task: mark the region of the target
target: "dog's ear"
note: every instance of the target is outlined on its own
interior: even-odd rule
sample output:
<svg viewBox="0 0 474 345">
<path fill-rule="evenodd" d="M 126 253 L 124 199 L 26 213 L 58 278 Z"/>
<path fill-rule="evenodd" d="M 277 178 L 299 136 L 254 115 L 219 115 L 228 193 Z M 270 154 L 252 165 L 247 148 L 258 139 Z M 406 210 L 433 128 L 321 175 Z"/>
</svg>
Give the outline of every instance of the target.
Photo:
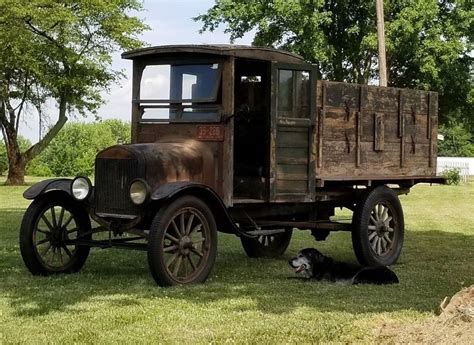
<svg viewBox="0 0 474 345">
<path fill-rule="evenodd" d="M 317 250 L 313 248 L 309 248 L 308 250 L 307 248 L 307 255 L 311 257 L 312 261 L 316 263 L 320 263 L 324 262 L 325 258 L 325 257 L 322 253 Z"/>
<path fill-rule="evenodd" d="M 301 250 L 300 250 L 298 254 L 305 256 L 309 256 L 312 249 L 313 251 L 313 248 L 306 248 Z"/>
</svg>

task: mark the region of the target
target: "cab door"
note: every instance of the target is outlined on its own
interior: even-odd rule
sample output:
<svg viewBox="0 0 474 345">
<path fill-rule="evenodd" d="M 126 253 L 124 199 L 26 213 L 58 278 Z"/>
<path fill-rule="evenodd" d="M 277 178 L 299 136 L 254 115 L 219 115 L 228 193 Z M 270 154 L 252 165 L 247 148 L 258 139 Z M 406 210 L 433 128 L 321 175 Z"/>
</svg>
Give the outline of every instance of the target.
<svg viewBox="0 0 474 345">
<path fill-rule="evenodd" d="M 270 201 L 291 202 L 309 202 L 314 200 L 315 192 L 315 164 L 316 160 L 315 137 L 315 117 L 316 75 L 315 68 L 308 64 L 286 64 L 273 62 L 271 74 L 271 126 L 270 187 Z"/>
</svg>

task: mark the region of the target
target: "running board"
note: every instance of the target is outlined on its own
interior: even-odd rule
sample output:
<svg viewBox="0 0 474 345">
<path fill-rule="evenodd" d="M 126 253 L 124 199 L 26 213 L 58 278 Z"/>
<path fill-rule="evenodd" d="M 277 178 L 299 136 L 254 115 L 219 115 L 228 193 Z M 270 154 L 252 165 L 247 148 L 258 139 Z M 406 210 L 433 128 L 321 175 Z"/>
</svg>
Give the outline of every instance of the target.
<svg viewBox="0 0 474 345">
<path fill-rule="evenodd" d="M 89 247 L 95 247 L 103 249 L 111 248 L 128 249 L 138 250 L 143 251 L 147 250 L 147 243 L 131 243 L 119 239 L 105 240 L 84 240 L 78 239 L 76 240 L 71 240 L 67 241 L 66 245 L 75 245 Z"/>
<path fill-rule="evenodd" d="M 328 221 L 311 221 L 301 222 L 269 221 L 256 221 L 257 225 L 262 226 L 281 226 L 294 228 L 305 229 L 310 229 L 332 231 L 352 231 L 352 223 L 343 223 Z M 263 231 L 267 231 L 267 230 L 260 230 Z M 273 230 L 268 230 L 269 232 Z"/>
<path fill-rule="evenodd" d="M 273 235 L 286 232 L 285 231 L 285 229 L 270 229 L 266 230 L 258 230 L 246 231 L 245 233 L 249 235 L 256 236 L 264 236 Z"/>
</svg>

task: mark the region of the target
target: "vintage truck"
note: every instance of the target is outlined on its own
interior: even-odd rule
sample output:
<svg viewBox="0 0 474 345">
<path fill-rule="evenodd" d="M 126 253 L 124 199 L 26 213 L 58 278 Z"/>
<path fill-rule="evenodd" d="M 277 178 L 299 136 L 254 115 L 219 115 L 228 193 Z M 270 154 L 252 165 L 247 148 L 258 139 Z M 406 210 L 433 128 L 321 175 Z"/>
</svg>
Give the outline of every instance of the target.
<svg viewBox="0 0 474 345">
<path fill-rule="evenodd" d="M 437 93 L 431 92 L 343 83 L 318 80 L 318 71 L 299 56 L 276 49 L 226 45 L 188 45 L 151 47 L 124 53 L 123 58 L 133 60 L 132 99 L 132 144 L 112 146 L 98 153 L 95 162 L 95 186 L 88 177 L 46 180 L 32 186 L 24 193 L 24 197 L 33 201 L 24 215 L 20 233 L 21 254 L 28 269 L 35 275 L 76 272 L 84 265 L 91 247 L 107 248 L 114 247 L 147 251 L 150 271 L 156 282 L 163 286 L 204 282 L 210 273 L 216 259 L 217 231 L 239 235 L 244 251 L 251 257 L 282 255 L 288 245 L 294 229 L 310 230 L 316 240 L 324 240 L 331 231 L 350 231 L 356 258 L 363 265 L 393 265 L 399 257 L 404 239 L 404 217 L 398 194 L 405 194 L 417 183 L 444 183 L 435 173 L 437 148 Z M 339 206 L 352 210 L 352 222 L 339 222 L 332 217 Z"/>
</svg>

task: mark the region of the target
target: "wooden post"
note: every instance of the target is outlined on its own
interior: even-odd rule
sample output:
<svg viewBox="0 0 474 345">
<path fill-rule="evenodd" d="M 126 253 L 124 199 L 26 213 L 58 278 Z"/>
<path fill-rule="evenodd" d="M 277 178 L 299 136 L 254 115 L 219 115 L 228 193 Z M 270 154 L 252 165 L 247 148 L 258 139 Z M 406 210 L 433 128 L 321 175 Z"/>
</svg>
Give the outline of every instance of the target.
<svg viewBox="0 0 474 345">
<path fill-rule="evenodd" d="M 384 24 L 384 17 L 383 0 L 376 0 L 377 28 L 378 47 L 379 55 L 379 86 L 387 86 L 387 73 L 386 62 L 385 47 Z"/>
</svg>

